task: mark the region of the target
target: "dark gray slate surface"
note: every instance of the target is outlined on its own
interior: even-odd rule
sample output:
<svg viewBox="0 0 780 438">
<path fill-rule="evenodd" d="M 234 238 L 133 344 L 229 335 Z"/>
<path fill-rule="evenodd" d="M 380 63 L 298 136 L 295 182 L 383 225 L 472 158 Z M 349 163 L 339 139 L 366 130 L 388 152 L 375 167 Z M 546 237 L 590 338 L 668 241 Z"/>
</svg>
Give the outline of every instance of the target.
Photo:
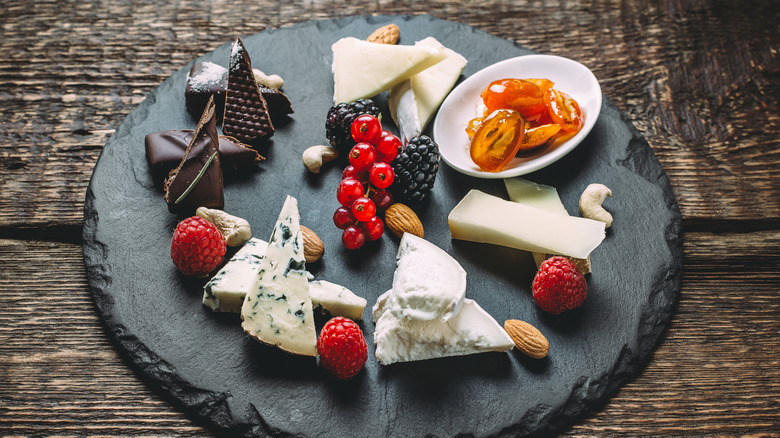
<svg viewBox="0 0 780 438">
<path fill-rule="evenodd" d="M 301 152 L 311 145 L 324 143 L 324 121 L 332 96 L 330 45 L 343 35 L 364 38 L 376 27 L 392 21 L 400 26 L 404 45 L 431 35 L 469 59 L 464 77 L 499 60 L 530 53 L 527 49 L 461 24 L 419 16 L 415 17 L 366 17 L 310 22 L 243 38 L 256 68 L 282 75 L 296 114 L 278 125 L 274 140 L 260 150 L 269 160 L 239 175 L 226 176 L 225 209 L 250 221 L 255 236 L 267 239 L 286 194 L 298 197 L 303 223 L 318 232 L 326 247 L 325 259 L 308 267 L 319 278 L 342 284 L 369 300 L 362 327 L 369 343 L 369 360 L 363 372 L 352 381 L 335 381 L 318 367 L 315 359 L 288 355 L 252 340 L 241 330 L 238 316 L 214 314 L 201 305 L 201 281 L 178 276 L 169 256 L 171 234 L 178 218 L 168 213 L 161 191 L 153 183 L 144 155 L 144 135 L 162 130 L 193 128 L 196 122 L 185 110 L 184 91 L 188 64 L 165 81 L 125 119 L 106 146 L 96 166 L 85 199 L 84 259 L 97 308 L 118 348 L 148 382 L 196 420 L 225 436 L 455 436 L 512 436 L 542 434 L 563 429 L 591 409 L 597 408 L 644 364 L 669 320 L 680 285 L 682 244 L 681 217 L 666 176 L 646 141 L 606 98 L 599 119 L 586 141 L 567 157 L 527 178 L 556 186 L 569 213 L 576 214 L 579 194 L 592 181 L 608 185 L 615 195 L 605 203 L 616 219 L 603 244 L 592 253 L 595 273 L 589 276 L 589 295 L 582 308 L 556 317 L 542 313 L 534 304 L 529 291 L 535 269 L 530 254 L 505 248 L 451 240 L 446 221 L 447 214 L 471 187 L 505 197 L 502 181 L 473 179 L 442 166 L 431 201 L 420 211 L 427 238 L 460 260 L 468 274 L 467 294 L 500 322 L 514 317 L 535 324 L 548 338 L 552 348 L 546 360 L 530 360 L 516 351 L 384 366 L 375 361 L 370 307 L 391 285 L 398 240 L 389 235 L 357 252 L 345 251 L 330 217 L 338 205 L 334 195 L 343 164 L 329 167 L 318 176 L 307 174 L 300 162 Z M 199 59 L 228 65 L 228 43 Z"/>
</svg>

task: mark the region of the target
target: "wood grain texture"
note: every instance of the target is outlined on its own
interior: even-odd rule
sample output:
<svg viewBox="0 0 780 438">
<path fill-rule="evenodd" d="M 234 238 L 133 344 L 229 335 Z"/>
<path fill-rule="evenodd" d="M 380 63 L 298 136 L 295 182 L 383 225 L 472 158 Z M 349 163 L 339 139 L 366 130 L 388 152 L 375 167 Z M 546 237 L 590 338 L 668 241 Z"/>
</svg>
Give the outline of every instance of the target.
<svg viewBox="0 0 780 438">
<path fill-rule="evenodd" d="M 188 62 L 235 37 L 308 20 L 363 14 L 423 14 L 462 22 L 544 53 L 567 56 L 592 68 L 609 99 L 630 118 L 647 139 L 669 176 L 683 214 L 686 235 L 683 284 L 678 307 L 663 341 L 644 371 L 621 389 L 609 403 L 564 433 L 573 436 L 717 435 L 780 436 L 780 337 L 780 135 L 780 32 L 780 5 L 770 0 L 750 2 L 677 0 L 568 2 L 551 0 L 401 1 L 248 1 L 216 2 L 6 0 L 0 3 L 0 226 L 0 281 L 5 299 L 0 309 L 0 436 L 211 436 L 154 393 L 129 369 L 106 336 L 88 292 L 80 248 L 83 200 L 91 171 L 106 141 L 124 118 L 154 87 Z"/>
</svg>

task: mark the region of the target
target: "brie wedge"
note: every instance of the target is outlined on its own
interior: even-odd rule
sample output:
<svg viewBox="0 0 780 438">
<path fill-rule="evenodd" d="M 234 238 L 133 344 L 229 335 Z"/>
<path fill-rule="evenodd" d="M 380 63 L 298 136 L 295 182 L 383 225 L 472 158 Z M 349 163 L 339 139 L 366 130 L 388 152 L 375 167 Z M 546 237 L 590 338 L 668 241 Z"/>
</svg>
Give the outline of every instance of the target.
<svg viewBox="0 0 780 438">
<path fill-rule="evenodd" d="M 385 312 L 377 312 L 374 316 L 376 323 L 374 338 L 376 346 L 376 357 L 380 364 L 387 365 L 394 363 L 473 354 L 493 351 L 500 352 L 510 350 L 514 345 L 513 341 L 498 323 L 474 301 L 470 299 L 464 299 L 459 312 L 447 321 L 437 320 L 424 321 L 398 318 L 384 305 L 377 305 Z"/>
<path fill-rule="evenodd" d="M 334 104 L 354 101 L 361 98 L 372 97 L 386 90 L 443 60 L 446 56 L 444 49 L 426 46 L 410 46 L 373 43 L 346 36 L 332 45 L 333 58 L 332 67 L 334 79 Z"/>
<path fill-rule="evenodd" d="M 390 89 L 388 101 L 391 115 L 399 128 L 403 144 L 407 144 L 410 139 L 421 134 L 443 101 L 456 83 L 467 63 L 465 58 L 453 50 L 446 48 L 432 36 L 415 43 L 415 47 L 430 47 L 442 49 L 445 53 L 445 59 L 431 67 L 424 70 Z"/>
<path fill-rule="evenodd" d="M 464 298 L 466 286 L 466 273 L 458 262 L 441 249 L 419 237 L 405 233 L 402 238 L 398 253 L 398 261 L 392 289 L 380 296 L 372 310 L 372 315 L 376 325 L 374 336 L 377 360 L 384 365 L 393 363 L 479 353 L 489 351 L 505 351 L 512 348 L 513 343 L 502 327 L 473 300 Z"/>
<path fill-rule="evenodd" d="M 458 313 L 465 296 L 466 286 L 466 273 L 458 262 L 443 250 L 424 239 L 409 233 L 404 233 L 400 243 L 397 255 L 397 265 L 394 275 L 391 299 L 391 312 L 398 318 L 425 320 L 441 319 L 446 320 Z"/>
<path fill-rule="evenodd" d="M 303 248 L 303 239 L 300 229 L 300 220 L 296 199 L 288 195 L 270 238 L 265 255 L 262 260 L 255 285 L 245 298 L 241 309 L 242 327 L 247 333 L 260 341 L 291 353 L 309 356 L 317 356 L 316 335 Z"/>
</svg>

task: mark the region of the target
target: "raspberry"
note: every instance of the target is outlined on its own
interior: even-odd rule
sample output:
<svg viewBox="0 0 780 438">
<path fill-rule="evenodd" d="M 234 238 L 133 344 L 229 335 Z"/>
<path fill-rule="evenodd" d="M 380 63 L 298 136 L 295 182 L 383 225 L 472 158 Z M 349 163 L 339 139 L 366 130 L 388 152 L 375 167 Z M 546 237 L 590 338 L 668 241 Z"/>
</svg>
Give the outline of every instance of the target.
<svg viewBox="0 0 780 438">
<path fill-rule="evenodd" d="M 577 266 L 568 258 L 560 256 L 555 256 L 543 261 L 533 281 L 532 290 L 534 299 L 539 306 L 543 310 L 552 314 L 559 314 L 566 310 L 571 310 L 581 305 L 587 296 L 587 284 L 584 276 Z"/>
<path fill-rule="evenodd" d="M 171 256 L 176 267 L 184 274 L 199 277 L 205 277 L 222 263 L 226 250 L 225 239 L 215 225 L 200 217 L 194 216 L 183 220 L 179 223 L 174 231 L 171 246 Z"/>
<path fill-rule="evenodd" d="M 334 317 L 326 323 L 321 332 L 317 342 L 317 348 L 322 366 L 335 377 L 341 379 L 348 379 L 358 374 L 363 367 L 367 359 L 367 345 L 362 332 L 357 324 L 352 320 L 342 317 Z"/>
</svg>

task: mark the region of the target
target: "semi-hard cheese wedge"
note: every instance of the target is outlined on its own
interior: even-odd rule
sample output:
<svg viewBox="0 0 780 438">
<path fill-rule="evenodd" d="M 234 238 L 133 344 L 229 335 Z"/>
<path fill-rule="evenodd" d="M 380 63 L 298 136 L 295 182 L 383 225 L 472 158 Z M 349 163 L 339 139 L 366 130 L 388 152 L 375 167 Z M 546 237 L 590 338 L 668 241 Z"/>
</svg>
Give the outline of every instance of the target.
<svg viewBox="0 0 780 438">
<path fill-rule="evenodd" d="M 374 336 L 377 360 L 380 364 L 387 365 L 394 363 L 473 354 L 493 351 L 498 352 L 510 350 L 514 345 L 513 341 L 497 322 L 474 301 L 465 298 L 459 312 L 447 321 L 437 320 L 422 321 L 396 317 L 383 302 L 393 292 L 389 291 L 378 300 L 377 307 L 382 312 L 373 312 L 376 325 Z"/>
<path fill-rule="evenodd" d="M 217 274 L 208 281 L 204 287 L 203 304 L 216 312 L 240 312 L 246 294 L 254 288 L 261 263 L 267 247 L 267 242 L 256 238 L 251 238 L 229 261 Z"/>
<path fill-rule="evenodd" d="M 446 56 L 443 49 L 434 47 L 395 45 L 373 43 L 346 36 L 332 45 L 333 58 L 332 69 L 334 77 L 334 104 L 353 101 L 362 98 L 371 97 L 386 90 L 443 60 Z"/>
<path fill-rule="evenodd" d="M 555 187 L 545 185 L 532 182 L 519 177 L 503 179 L 510 199 L 510 200 L 553 213 L 568 215 L 567 211 L 563 205 Z M 570 258 L 584 274 L 591 273 L 590 255 L 586 259 Z M 547 259 L 557 254 L 533 252 L 532 255 L 537 266 L 538 267 Z"/>
<path fill-rule="evenodd" d="M 366 299 L 358 296 L 348 289 L 340 285 L 321 280 L 318 280 L 309 282 L 309 287 L 313 308 L 321 308 L 331 314 L 331 316 L 341 316 L 356 320 L 361 320 L 363 312 L 367 303 Z"/>
<path fill-rule="evenodd" d="M 443 49 L 446 56 L 444 60 L 402 82 L 390 89 L 388 101 L 391 115 L 399 128 L 402 140 L 405 145 L 412 138 L 422 133 L 434 114 L 453 87 L 467 63 L 466 59 L 456 52 L 443 46 L 439 41 L 431 36 L 415 43 L 415 47 L 421 46 L 439 48 Z"/>
<path fill-rule="evenodd" d="M 255 285 L 245 298 L 241 309 L 242 327 L 246 332 L 260 341 L 291 353 L 309 356 L 316 356 L 316 334 L 303 249 L 303 239 L 300 229 L 300 220 L 296 199 L 288 195 L 268 243 L 265 255 L 261 261 L 260 269 Z"/>
<path fill-rule="evenodd" d="M 505 200 L 477 190 L 471 190 L 449 214 L 448 220 L 452 238 L 511 247 L 532 252 L 559 254 L 577 258 L 586 258 L 590 252 L 598 246 L 605 237 L 605 228 L 604 223 L 588 219 L 563 215 Z"/>
</svg>

